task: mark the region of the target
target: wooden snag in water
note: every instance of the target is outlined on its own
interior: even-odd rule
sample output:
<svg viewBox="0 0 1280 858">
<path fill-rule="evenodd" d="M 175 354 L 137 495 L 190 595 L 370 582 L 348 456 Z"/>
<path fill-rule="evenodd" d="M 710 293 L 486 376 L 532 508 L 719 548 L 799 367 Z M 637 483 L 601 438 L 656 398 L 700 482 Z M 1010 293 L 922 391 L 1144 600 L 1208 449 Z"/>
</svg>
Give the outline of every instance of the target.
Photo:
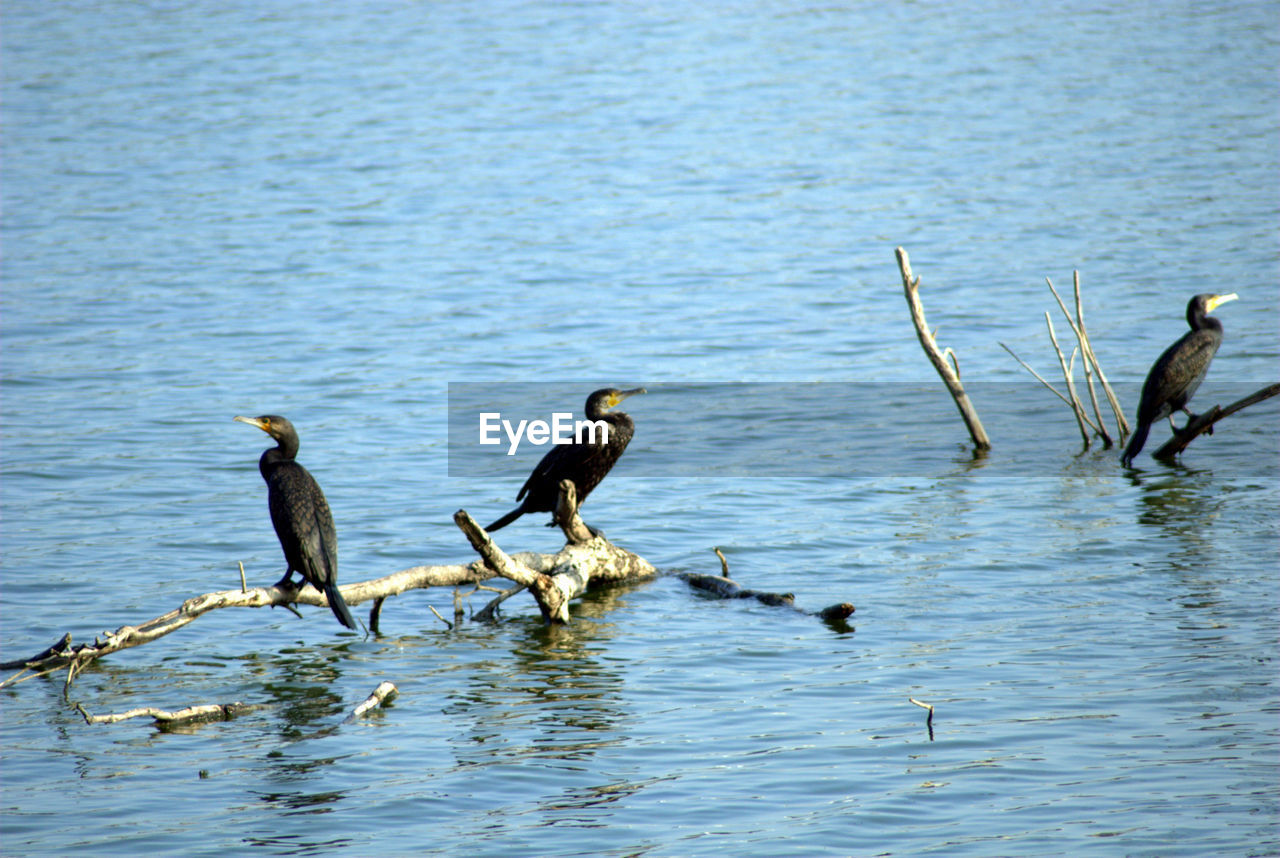
<svg viewBox="0 0 1280 858">
<path fill-rule="evenodd" d="M 934 733 L 932 724 L 934 713 L 934 705 L 920 701 L 910 697 L 908 699 L 910 703 L 923 708 L 928 711 L 926 722 L 930 741 L 934 741 Z"/>
<path fill-rule="evenodd" d="M 719 548 L 713 548 L 720 560 L 723 574 L 719 576 L 694 573 L 679 573 L 678 577 L 694 588 L 721 599 L 743 599 L 752 598 L 766 605 L 791 608 L 807 615 L 816 616 L 828 623 L 841 623 L 854 613 L 856 609 L 851 603 L 844 602 L 835 604 L 816 612 L 803 610 L 794 604 L 794 595 L 789 593 L 781 594 L 754 590 L 742 587 L 729 578 L 727 560 Z"/>
<path fill-rule="evenodd" d="M 936 341 L 936 333 L 928 329 L 919 295 L 919 277 L 913 277 L 907 252 L 901 247 L 897 247 L 895 251 L 901 274 L 906 298 L 918 338 L 927 356 L 944 382 L 964 421 L 976 449 L 983 450 L 990 449 L 991 444 L 974 407 L 961 383 L 957 359 L 952 349 L 940 350 Z"/>
<path fill-rule="evenodd" d="M 267 587 L 219 591 L 188 599 L 178 608 L 160 616 L 136 625 L 124 625 L 113 631 L 104 632 L 89 643 L 73 645 L 69 632 L 51 646 L 30 657 L 0 663 L 0 670 L 18 672 L 0 681 L 0 689 L 65 667 L 69 669 L 69 680 L 94 661 L 116 652 L 149 643 L 184 627 L 211 610 L 234 607 L 290 607 L 294 602 L 327 608 L 327 600 L 324 593 L 308 585 L 302 588 Z M 382 578 L 340 586 L 344 600 L 350 605 L 381 599 L 415 589 L 453 586 L 485 580 L 493 576 L 480 562 L 463 565 L 419 566 L 397 572 Z"/>
<path fill-rule="evenodd" d="M 1020 365 L 1071 408 L 1081 433 L 1084 448 L 1088 448 L 1091 442 L 1090 432 L 1102 439 L 1105 447 L 1110 447 L 1115 443 L 1106 427 L 1095 387 L 1095 375 L 1101 385 L 1114 414 L 1117 429 L 1121 442 L 1130 431 L 1117 397 L 1109 383 L 1092 347 L 1084 324 L 1079 272 L 1075 270 L 1073 277 L 1075 313 L 1074 317 L 1048 277 L 1046 283 L 1078 341 L 1069 362 L 1064 356 L 1057 339 L 1049 311 L 1044 312 L 1049 338 L 1057 357 L 1067 389 L 1066 396 L 1057 390 L 1005 344 L 999 343 Z M 1093 411 L 1093 418 L 1089 417 L 1075 386 L 1074 373 L 1075 358 L 1077 354 L 1081 357 L 1085 380 Z"/>
<path fill-rule="evenodd" d="M 227 720 L 258 707 L 237 702 L 227 704 L 208 704 L 191 706 L 171 712 L 154 707 L 140 707 L 125 712 L 105 715 L 90 715 L 80 703 L 72 704 L 85 720 L 86 724 L 111 724 L 138 717 L 152 717 L 157 726 L 170 726 L 220 720 Z"/>
<path fill-rule="evenodd" d="M 352 723 L 374 708 L 386 705 L 398 695 L 398 690 L 394 683 L 387 681 L 382 681 L 366 699 L 361 703 L 344 719 L 343 724 Z"/>
<path fill-rule="evenodd" d="M 578 515 L 575 483 L 569 480 L 562 480 L 554 519 L 565 535 L 566 543 L 559 553 L 539 562 L 540 569 L 527 564 L 525 555 L 507 555 L 464 509 L 455 513 L 454 520 L 487 566 L 494 574 L 529 589 L 547 623 L 560 624 L 569 622 L 568 605 L 571 599 L 581 595 L 593 584 L 638 580 L 656 576 L 658 571 L 641 557 L 614 545 L 602 536 L 594 535 Z"/>
<path fill-rule="evenodd" d="M 1212 434 L 1214 424 L 1227 417 L 1245 408 L 1280 394 L 1280 383 L 1273 383 L 1240 400 L 1225 407 L 1214 406 L 1203 414 L 1198 415 L 1180 430 L 1175 430 L 1173 437 L 1154 452 L 1153 457 L 1157 459 L 1170 459 L 1180 453 L 1197 437 L 1203 434 Z"/>
<path fill-rule="evenodd" d="M 372 601 L 368 627 L 377 635 L 385 599 L 415 589 L 477 585 L 498 576 L 514 582 L 515 587 L 501 591 L 474 619 L 491 620 L 499 604 L 524 589 L 530 589 L 547 623 L 567 623 L 569 602 L 596 584 L 643 580 L 659 574 L 648 561 L 609 542 L 603 535 L 594 535 L 578 515 L 575 485 L 567 480 L 561 483 L 556 516 L 567 542 L 557 554 L 505 553 L 463 509 L 453 517 L 481 558 L 471 563 L 413 567 L 376 579 L 342 585 L 340 591 L 349 606 Z M 119 651 L 152 642 L 186 626 L 205 613 L 221 608 L 287 606 L 297 603 L 326 607 L 325 594 L 311 587 L 280 588 L 275 586 L 213 592 L 186 600 L 179 608 L 137 625 L 124 625 L 112 632 L 105 632 L 90 643 L 74 645 L 69 632 L 44 650 L 26 658 L 0 663 L 0 670 L 17 671 L 0 682 L 0 689 L 67 667 L 67 688 L 77 674 L 96 660 Z M 728 564 L 721 555 L 723 576 L 686 576 L 692 585 L 725 598 L 752 597 L 770 604 L 794 606 L 789 595 L 759 593 L 741 588 L 728 577 Z M 836 624 L 854 613 L 853 605 L 840 603 L 813 614 Z M 454 626 L 462 615 L 460 602 L 455 601 Z"/>
<path fill-rule="evenodd" d="M 412 567 L 377 579 L 343 585 L 339 589 L 348 605 L 373 602 L 368 625 L 377 634 L 385 599 L 412 590 L 475 584 L 502 576 L 518 583 L 515 589 L 506 591 L 481 612 L 491 616 L 498 603 L 528 586 L 549 622 L 567 622 L 569 601 L 593 583 L 644 578 L 658 574 L 647 561 L 592 534 L 577 513 L 575 487 L 566 480 L 557 513 L 568 544 L 555 555 L 526 552 L 507 556 L 463 510 L 454 517 L 483 558 L 470 563 Z M 0 681 L 1 688 L 67 667 L 67 685 L 88 665 L 112 653 L 149 643 L 182 628 L 211 610 L 235 607 L 291 607 L 295 603 L 327 607 L 326 595 L 310 586 L 242 588 L 209 593 L 185 600 L 179 608 L 147 621 L 102 633 L 90 643 L 74 645 L 69 632 L 45 649 L 29 657 L 0 663 L 0 670 L 16 672 Z M 460 606 L 455 603 L 455 623 Z"/>
</svg>

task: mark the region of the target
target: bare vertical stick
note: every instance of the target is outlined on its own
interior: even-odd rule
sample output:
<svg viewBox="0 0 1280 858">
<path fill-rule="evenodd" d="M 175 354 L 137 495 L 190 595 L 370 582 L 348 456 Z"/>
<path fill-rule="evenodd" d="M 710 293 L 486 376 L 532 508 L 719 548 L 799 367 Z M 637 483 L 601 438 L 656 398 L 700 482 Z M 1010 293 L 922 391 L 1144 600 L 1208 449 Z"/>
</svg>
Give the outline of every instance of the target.
<svg viewBox="0 0 1280 858">
<path fill-rule="evenodd" d="M 1115 415 L 1117 428 L 1122 440 L 1129 434 L 1129 427 L 1120 405 L 1094 353 L 1083 322 L 1082 307 L 1080 296 L 1078 271 L 1075 271 L 1073 277 L 1076 294 L 1076 313 L 1078 321 L 1072 319 L 1071 314 L 1050 280 L 1046 277 L 1046 282 L 1081 344 L 1082 352 L 1086 361 L 1086 367 L 1091 365 L 1096 372 Z M 1104 423 L 1099 415 L 1099 424 Z"/>
<path fill-rule="evenodd" d="M 934 733 L 932 723 L 934 712 L 934 706 L 930 704 L 909 697 L 909 702 L 928 711 L 926 722 L 930 739 L 930 741 L 934 741 Z"/>
<path fill-rule="evenodd" d="M 1073 277 L 1076 319 L 1073 329 L 1077 336 L 1081 352 L 1083 368 L 1088 392 L 1097 428 L 1106 446 L 1111 447 L 1113 441 L 1106 429 L 1106 425 L 1101 413 L 1094 383 L 1093 363 L 1089 357 L 1091 350 L 1083 320 L 1079 275 L 1078 270 L 1073 272 Z"/>
<path fill-rule="evenodd" d="M 1086 448 L 1090 445 L 1090 437 L 1087 427 L 1089 423 L 1075 390 L 1071 371 L 1058 343 L 1049 312 L 1045 311 L 1045 318 L 1050 338 L 1057 354 L 1067 387 L 1068 395 L 1082 435 L 1083 443 Z"/>
<path fill-rule="evenodd" d="M 1073 270 L 1073 276 L 1076 299 L 1078 324 L 1083 334 L 1083 339 L 1086 349 L 1086 356 L 1096 371 L 1116 418 L 1117 429 L 1121 442 L 1129 432 L 1129 426 L 1122 409 L 1098 361 L 1088 338 L 1083 318 L 1080 295 L 1079 274 L 1078 270 Z M 1103 422 L 1099 415 L 1099 423 Z"/>
<path fill-rule="evenodd" d="M 1087 385 L 1098 421 L 1098 425 L 1088 424 L 1103 437 L 1105 443 L 1109 446 L 1112 442 L 1103 425 L 1098 409 L 1092 381 L 1092 369 L 1088 355 L 1089 349 L 1086 335 L 1082 326 L 1077 324 L 1050 279 L 1046 277 L 1046 282 L 1060 307 L 1068 324 L 1077 338 L 1084 368 Z M 1068 380 L 1072 401 L 1073 409 L 1078 406 L 1083 411 L 1083 406 L 1073 388 L 1074 371 L 1072 366 L 1071 376 Z M 1076 305 L 1078 314 L 1081 309 L 1077 278 Z M 1049 334 L 1053 338 L 1052 326 Z"/>
<path fill-rule="evenodd" d="M 938 347 L 934 336 L 927 327 L 923 309 L 918 293 L 920 279 L 912 276 L 908 255 L 901 246 L 895 250 L 903 280 L 904 290 L 918 338 L 926 354 L 947 387 L 966 425 L 976 448 L 984 450 L 990 449 L 991 444 L 978 416 L 961 383 L 958 372 L 947 361 L 942 351 Z"/>
<path fill-rule="evenodd" d="M 731 579 L 728 566 L 727 559 L 719 547 L 714 547 L 713 550 L 721 562 L 722 575 L 725 579 Z"/>
</svg>

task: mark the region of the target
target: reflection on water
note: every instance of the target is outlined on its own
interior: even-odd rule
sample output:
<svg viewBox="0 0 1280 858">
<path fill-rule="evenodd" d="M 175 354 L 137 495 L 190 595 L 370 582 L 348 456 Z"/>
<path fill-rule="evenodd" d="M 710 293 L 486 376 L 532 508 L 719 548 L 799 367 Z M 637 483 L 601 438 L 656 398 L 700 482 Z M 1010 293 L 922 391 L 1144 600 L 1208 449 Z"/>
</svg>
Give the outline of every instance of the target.
<svg viewBox="0 0 1280 858">
<path fill-rule="evenodd" d="M 1217 509 L 1225 500 L 1220 483 L 1215 482 L 1211 471 L 1179 467 L 1150 476 L 1134 473 L 1131 478 L 1134 485 L 1141 489 L 1140 510 L 1137 520 L 1140 525 L 1157 530 L 1172 543 L 1183 541 L 1203 543 L 1206 531 L 1213 526 Z"/>
<path fill-rule="evenodd" d="M 607 617 L 624 605 L 630 586 L 595 591 L 573 605 L 573 622 L 566 626 L 544 625 L 539 618 L 524 620 L 526 643 L 511 652 L 512 658 L 486 663 L 465 677 L 465 692 L 451 694 L 445 715 L 460 716 L 469 726 L 464 742 L 454 745 L 458 765 L 478 765 L 494 758 L 518 759 L 533 756 L 579 761 L 620 740 L 629 716 L 619 705 L 619 692 L 625 680 L 621 667 L 607 662 L 608 644 L 619 631 Z"/>
</svg>

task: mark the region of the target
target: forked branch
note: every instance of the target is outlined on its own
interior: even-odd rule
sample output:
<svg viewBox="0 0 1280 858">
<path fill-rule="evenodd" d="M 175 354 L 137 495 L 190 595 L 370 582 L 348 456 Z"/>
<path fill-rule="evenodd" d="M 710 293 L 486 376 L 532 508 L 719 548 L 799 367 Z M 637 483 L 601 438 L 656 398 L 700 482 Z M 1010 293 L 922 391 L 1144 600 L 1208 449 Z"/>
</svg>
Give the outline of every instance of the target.
<svg viewBox="0 0 1280 858">
<path fill-rule="evenodd" d="M 657 570 L 641 557 L 616 546 L 603 537 L 592 534 L 578 515 L 575 484 L 568 479 L 560 483 L 556 520 L 566 537 L 566 545 L 537 570 L 528 566 L 521 557 L 506 554 L 464 509 L 455 513 L 454 520 L 488 567 L 498 575 L 528 588 L 534 597 L 545 620 L 557 624 L 568 623 L 568 603 L 586 591 L 593 583 L 635 580 L 656 576 Z"/>
</svg>

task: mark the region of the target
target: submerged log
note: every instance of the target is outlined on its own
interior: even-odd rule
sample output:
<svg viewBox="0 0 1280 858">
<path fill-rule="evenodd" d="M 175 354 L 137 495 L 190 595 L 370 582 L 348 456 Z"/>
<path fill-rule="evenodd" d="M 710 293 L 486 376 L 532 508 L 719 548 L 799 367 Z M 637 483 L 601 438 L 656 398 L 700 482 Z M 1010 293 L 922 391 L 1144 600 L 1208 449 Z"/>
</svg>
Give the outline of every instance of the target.
<svg viewBox="0 0 1280 858">
<path fill-rule="evenodd" d="M 692 587 L 720 599 L 754 599 L 765 605 L 791 608 L 802 613 L 818 617 L 828 623 L 842 623 L 857 610 L 852 604 L 845 602 L 834 604 L 818 611 L 807 611 L 795 605 L 794 594 L 786 593 L 781 594 L 744 588 L 729 577 L 728 563 L 720 548 L 713 549 L 721 561 L 722 572 L 720 576 L 695 573 L 678 573 L 679 577 Z"/>
</svg>

